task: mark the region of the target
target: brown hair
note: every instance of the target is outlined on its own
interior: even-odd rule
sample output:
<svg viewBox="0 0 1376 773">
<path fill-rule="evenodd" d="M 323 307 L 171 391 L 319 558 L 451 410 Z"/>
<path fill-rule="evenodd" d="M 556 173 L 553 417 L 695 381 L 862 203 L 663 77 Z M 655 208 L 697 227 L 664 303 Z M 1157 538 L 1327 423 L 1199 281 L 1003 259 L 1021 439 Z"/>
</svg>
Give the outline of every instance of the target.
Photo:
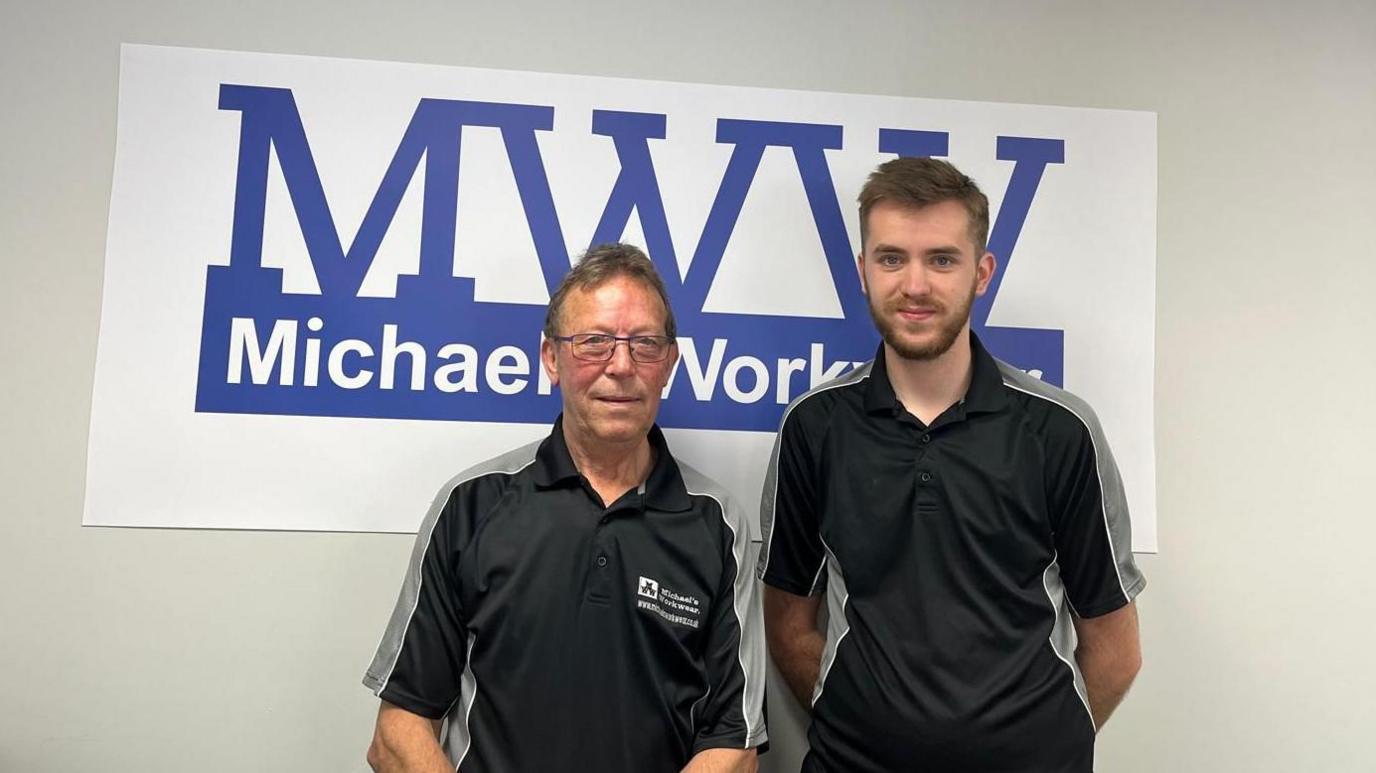
<svg viewBox="0 0 1376 773">
<path fill-rule="evenodd" d="M 624 276 L 639 282 L 656 292 L 665 309 L 665 336 L 676 338 L 676 324 L 664 284 L 653 263 L 638 247 L 622 243 L 608 243 L 589 248 L 574 267 L 566 274 L 550 300 L 544 326 L 544 337 L 553 339 L 558 333 L 559 317 L 567 296 L 573 289 L 588 290 L 594 289 L 614 278 Z"/>
<path fill-rule="evenodd" d="M 858 197 L 862 253 L 868 230 L 868 216 L 873 206 L 882 201 L 918 208 L 949 201 L 956 201 L 963 205 L 968 214 L 969 232 L 977 257 L 985 253 L 989 228 L 989 210 L 987 197 L 980 190 L 974 181 L 948 162 L 924 157 L 900 157 L 881 164 L 868 178 Z"/>
</svg>

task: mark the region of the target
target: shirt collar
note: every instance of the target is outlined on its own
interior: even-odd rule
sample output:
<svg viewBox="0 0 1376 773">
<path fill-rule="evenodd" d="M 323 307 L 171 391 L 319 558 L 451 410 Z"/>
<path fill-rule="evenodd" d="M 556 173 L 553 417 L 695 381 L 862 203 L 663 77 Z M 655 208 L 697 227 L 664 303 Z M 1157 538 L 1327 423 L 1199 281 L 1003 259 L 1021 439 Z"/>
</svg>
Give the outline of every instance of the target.
<svg viewBox="0 0 1376 773">
<path fill-rule="evenodd" d="M 661 429 L 655 423 L 647 434 L 654 453 L 655 462 L 647 478 L 640 487 L 643 506 L 661 511 L 678 512 L 690 509 L 691 502 L 677 464 L 673 458 Z M 532 470 L 533 480 L 540 488 L 551 488 L 563 485 L 578 485 L 581 475 L 569 451 L 562 429 L 562 413 L 554 424 L 551 432 L 538 448 Z"/>
<path fill-rule="evenodd" d="M 966 414 L 980 412 L 996 412 L 1007 406 L 1009 402 L 1001 371 L 995 359 L 987 350 L 972 329 L 970 336 L 972 352 L 973 373 L 970 387 L 964 399 Z"/>
<path fill-rule="evenodd" d="M 965 415 L 998 411 L 1007 405 L 1008 399 L 1004 389 L 1002 376 L 996 361 L 987 351 L 973 329 L 970 333 L 970 342 L 972 357 L 972 374 L 971 383 L 960 405 Z M 887 374 L 884 343 L 880 341 L 864 396 L 864 409 L 870 413 L 901 414 L 902 408 L 895 394 Z"/>
</svg>

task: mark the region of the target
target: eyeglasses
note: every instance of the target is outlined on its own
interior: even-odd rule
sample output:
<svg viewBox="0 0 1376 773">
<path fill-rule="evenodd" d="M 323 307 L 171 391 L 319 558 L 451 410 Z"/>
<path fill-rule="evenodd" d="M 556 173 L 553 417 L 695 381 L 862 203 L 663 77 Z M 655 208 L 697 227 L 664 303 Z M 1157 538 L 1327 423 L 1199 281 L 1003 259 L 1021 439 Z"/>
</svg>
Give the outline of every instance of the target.
<svg viewBox="0 0 1376 773">
<path fill-rule="evenodd" d="M 573 356 L 581 360 L 600 362 L 610 360 L 618 343 L 625 342 L 632 360 L 638 363 L 650 363 L 663 361 L 667 356 L 674 340 L 666 336 L 646 335 L 624 337 L 598 333 L 585 333 L 566 336 L 555 336 L 553 340 L 569 343 Z"/>
</svg>

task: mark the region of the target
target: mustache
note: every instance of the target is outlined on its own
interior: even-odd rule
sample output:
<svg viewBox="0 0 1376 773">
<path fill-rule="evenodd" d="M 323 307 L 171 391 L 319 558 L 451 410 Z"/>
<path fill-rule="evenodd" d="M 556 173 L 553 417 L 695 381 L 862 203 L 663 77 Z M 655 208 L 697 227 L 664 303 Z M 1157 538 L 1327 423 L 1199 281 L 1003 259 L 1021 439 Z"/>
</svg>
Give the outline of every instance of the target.
<svg viewBox="0 0 1376 773">
<path fill-rule="evenodd" d="M 930 300 L 918 303 L 904 300 L 892 300 L 884 302 L 883 307 L 885 311 L 895 312 L 902 311 L 931 311 L 937 313 L 947 312 L 946 305 L 935 300 Z"/>
</svg>

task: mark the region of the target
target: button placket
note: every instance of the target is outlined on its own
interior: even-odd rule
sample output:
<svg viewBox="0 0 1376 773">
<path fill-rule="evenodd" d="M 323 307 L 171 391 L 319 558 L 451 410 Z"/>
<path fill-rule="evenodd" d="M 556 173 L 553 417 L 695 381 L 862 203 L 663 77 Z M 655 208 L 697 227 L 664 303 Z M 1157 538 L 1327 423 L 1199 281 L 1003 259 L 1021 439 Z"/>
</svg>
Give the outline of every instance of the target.
<svg viewBox="0 0 1376 773">
<path fill-rule="evenodd" d="M 920 462 L 926 459 L 931 449 L 930 444 L 930 434 L 924 434 L 918 437 L 918 441 L 914 449 L 914 455 L 915 461 Z"/>
<path fill-rule="evenodd" d="M 586 602 L 602 606 L 607 606 L 611 602 L 614 569 L 611 557 L 614 553 L 608 529 L 613 528 L 614 517 L 609 513 L 604 511 L 600 515 L 594 528 L 590 546 L 590 560 L 591 564 L 584 597 Z"/>
<path fill-rule="evenodd" d="M 917 447 L 916 458 L 918 463 L 916 473 L 917 478 L 915 504 L 916 513 L 925 517 L 933 516 L 938 512 L 937 495 L 935 488 L 935 475 L 927 465 L 931 464 L 929 457 L 933 451 L 933 434 L 929 426 L 917 438 Z"/>
</svg>

